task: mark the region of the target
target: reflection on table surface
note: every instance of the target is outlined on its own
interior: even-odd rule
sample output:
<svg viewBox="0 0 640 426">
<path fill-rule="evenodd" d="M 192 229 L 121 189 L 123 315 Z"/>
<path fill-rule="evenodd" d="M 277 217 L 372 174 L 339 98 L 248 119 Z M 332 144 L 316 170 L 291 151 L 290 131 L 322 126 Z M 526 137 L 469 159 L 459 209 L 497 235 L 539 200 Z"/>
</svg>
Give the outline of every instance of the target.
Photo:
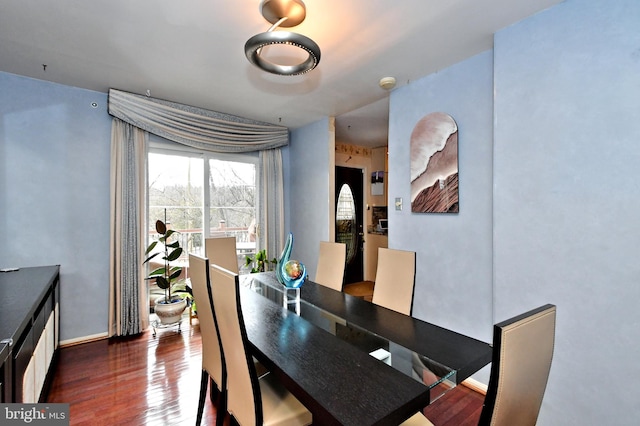
<svg viewBox="0 0 640 426">
<path fill-rule="evenodd" d="M 263 273 L 243 275 L 239 278 L 242 284 L 277 304 L 297 313 L 301 317 L 316 326 L 347 342 L 382 362 L 428 386 L 430 390 L 430 397 L 431 403 L 456 385 L 456 370 L 449 367 L 405 347 L 400 344 L 366 329 L 366 325 L 357 325 L 349 321 L 342 315 L 330 312 L 317 301 L 313 303 L 304 297 L 305 291 L 287 289 L 277 281 L 274 274 Z M 309 281 L 302 286 L 321 286 Z M 343 294 L 329 289 L 325 289 L 332 292 Z M 349 299 L 353 296 L 343 295 Z"/>
</svg>

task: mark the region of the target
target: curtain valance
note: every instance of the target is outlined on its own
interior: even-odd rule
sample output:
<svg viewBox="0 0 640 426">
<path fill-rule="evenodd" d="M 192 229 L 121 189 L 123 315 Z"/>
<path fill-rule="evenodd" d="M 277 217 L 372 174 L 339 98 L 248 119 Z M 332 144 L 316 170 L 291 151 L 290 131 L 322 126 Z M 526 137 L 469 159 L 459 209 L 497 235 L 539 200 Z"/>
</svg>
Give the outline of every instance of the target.
<svg viewBox="0 0 640 426">
<path fill-rule="evenodd" d="M 114 89 L 109 89 L 109 114 L 137 127 L 164 138 L 188 146 L 208 151 L 219 152 L 248 152 L 277 148 L 288 145 L 289 133 L 286 127 L 247 119 L 240 117 L 126 92 Z"/>
</svg>

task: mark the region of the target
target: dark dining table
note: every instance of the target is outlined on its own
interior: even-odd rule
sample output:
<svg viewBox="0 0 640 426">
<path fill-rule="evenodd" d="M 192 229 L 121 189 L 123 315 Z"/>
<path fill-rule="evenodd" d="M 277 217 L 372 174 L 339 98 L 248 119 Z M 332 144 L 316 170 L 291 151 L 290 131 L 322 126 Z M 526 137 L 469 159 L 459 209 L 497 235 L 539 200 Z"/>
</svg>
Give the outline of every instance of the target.
<svg viewBox="0 0 640 426">
<path fill-rule="evenodd" d="M 253 355 L 281 380 L 286 387 L 312 412 L 314 425 L 398 425 L 490 362 L 492 351 L 490 344 L 385 308 L 342 292 L 336 291 L 307 280 L 299 290 L 299 300 L 280 284 L 272 272 L 240 275 L 242 309 L 248 337 Z"/>
</svg>

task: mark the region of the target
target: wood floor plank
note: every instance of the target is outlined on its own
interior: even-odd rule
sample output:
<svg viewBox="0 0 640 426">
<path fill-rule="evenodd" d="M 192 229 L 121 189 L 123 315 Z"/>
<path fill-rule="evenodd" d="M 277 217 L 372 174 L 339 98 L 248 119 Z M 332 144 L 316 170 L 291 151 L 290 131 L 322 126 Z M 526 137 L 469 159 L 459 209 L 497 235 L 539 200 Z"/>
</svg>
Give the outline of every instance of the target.
<svg viewBox="0 0 640 426">
<path fill-rule="evenodd" d="M 201 340 L 197 319 L 190 325 L 183 325 L 182 334 L 170 329 L 158 331 L 157 337 L 153 337 L 151 331 L 130 338 L 102 340 L 61 349 L 48 397 L 48 403 L 70 403 L 70 424 L 79 426 L 112 425 L 152 426 L 195 425 L 201 370 Z M 461 426 L 477 424 L 484 396 L 460 385 L 425 409 L 425 414 L 437 426 Z M 216 408 L 207 397 L 202 425 L 214 425 L 217 414 Z"/>
<path fill-rule="evenodd" d="M 138 336 L 124 339 L 112 339 L 93 342 L 61 349 L 57 366 L 48 397 L 49 402 L 70 403 L 70 425 L 172 425 L 195 424 L 201 371 L 200 335 L 196 320 L 194 326 L 183 327 L 182 334 L 170 329 L 159 330 L 156 338 L 148 331 Z M 202 425 L 215 424 L 216 408 L 207 398 Z"/>
</svg>

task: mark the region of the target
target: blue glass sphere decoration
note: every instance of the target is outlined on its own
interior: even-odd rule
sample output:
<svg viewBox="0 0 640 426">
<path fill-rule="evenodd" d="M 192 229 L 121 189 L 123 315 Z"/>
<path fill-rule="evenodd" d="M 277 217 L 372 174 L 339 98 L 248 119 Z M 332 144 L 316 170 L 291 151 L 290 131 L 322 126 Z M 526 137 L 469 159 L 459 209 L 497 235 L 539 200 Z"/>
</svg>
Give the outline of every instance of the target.
<svg viewBox="0 0 640 426">
<path fill-rule="evenodd" d="M 283 275 L 284 281 L 284 286 L 292 288 L 297 288 L 301 286 L 304 281 L 306 277 L 306 269 L 304 265 L 300 262 L 296 260 L 288 260 L 284 265 Z"/>
<path fill-rule="evenodd" d="M 285 246 L 278 260 L 276 268 L 276 276 L 279 282 L 289 288 L 298 288 L 303 284 L 306 278 L 306 269 L 303 263 L 296 260 L 289 260 L 293 245 L 293 236 L 290 232 L 285 245 Z"/>
</svg>

